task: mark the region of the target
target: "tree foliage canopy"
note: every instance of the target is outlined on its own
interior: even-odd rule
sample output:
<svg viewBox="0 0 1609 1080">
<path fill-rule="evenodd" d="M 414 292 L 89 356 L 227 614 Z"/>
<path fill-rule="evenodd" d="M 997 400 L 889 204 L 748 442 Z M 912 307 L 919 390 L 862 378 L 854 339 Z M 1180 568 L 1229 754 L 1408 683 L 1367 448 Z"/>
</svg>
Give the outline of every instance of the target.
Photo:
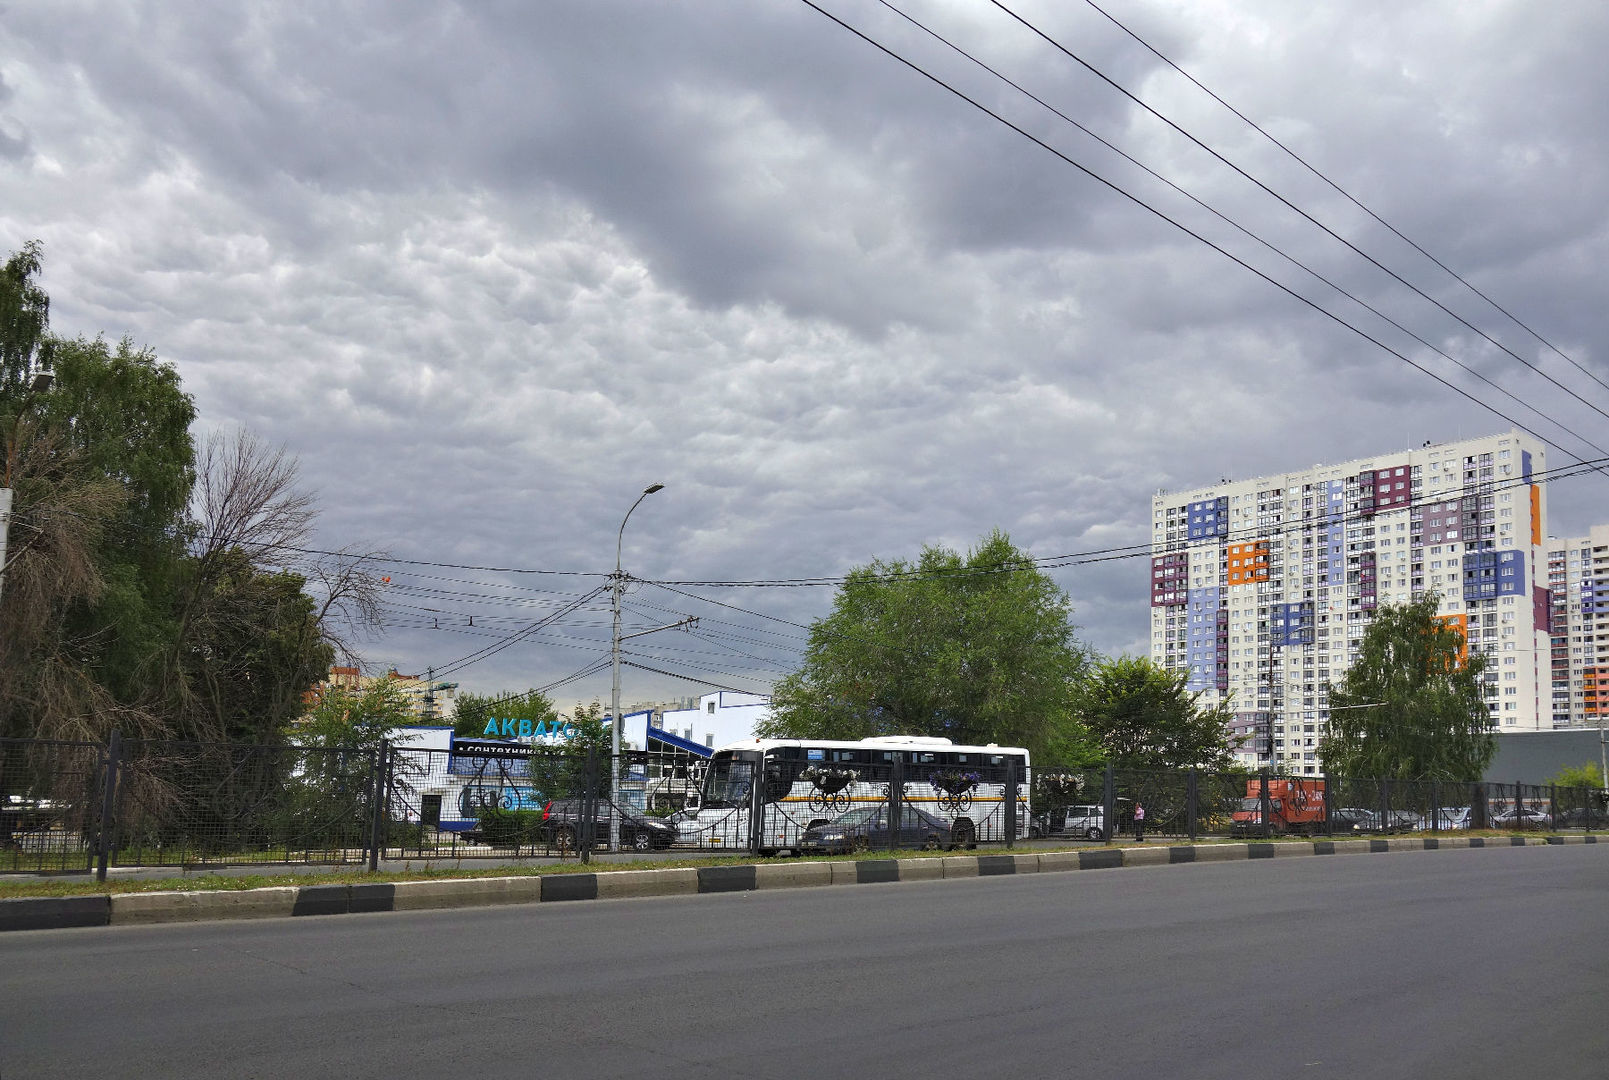
<svg viewBox="0 0 1609 1080">
<path fill-rule="evenodd" d="M 464 691 L 459 692 L 454 711 L 455 735 L 463 737 L 481 737 L 487 734 L 486 728 L 489 721 L 495 719 L 527 720 L 533 724 L 554 722 L 557 718 L 552 700 L 538 690 L 530 689 L 521 694 L 510 694 L 490 696 Z"/>
<path fill-rule="evenodd" d="M 1039 756 L 1062 758 L 1083 753 L 1082 733 L 1073 716 L 1073 686 L 1087 664 L 1086 653 L 1074 636 L 1069 598 L 997 529 L 966 555 L 940 547 L 926 547 L 916 562 L 878 560 L 852 571 L 838 590 L 831 614 L 813 623 L 803 665 L 774 687 L 771 718 L 761 729 L 767 736 L 852 739 L 888 734 L 942 735 L 959 743 L 1023 745 Z"/>
<path fill-rule="evenodd" d="M 1325 772 L 1361 778 L 1463 781 L 1481 778 L 1497 747 L 1481 686 L 1489 658 L 1481 654 L 1466 654 L 1464 633 L 1437 617 L 1439 595 L 1431 593 L 1405 604 L 1381 606 L 1363 636 L 1357 661 L 1330 693 L 1330 720 L 1319 751 Z"/>
<path fill-rule="evenodd" d="M 245 434 L 215 437 L 199 454 L 190 432 L 197 412 L 174 367 L 132 342 L 60 338 L 50 333 L 39 246 L 31 243 L 0 267 L 0 432 L 5 442 L 4 485 L 14 490 L 8 561 L 0 596 L 0 735 L 102 740 L 114 726 L 130 736 L 261 742 L 281 742 L 331 658 L 335 619 L 376 617 L 368 571 L 358 555 L 313 567 L 324 595 L 310 595 L 306 576 L 278 553 L 301 537 L 313 519 L 312 498 L 296 486 L 295 460 Z M 54 376 L 47 388 L 36 377 L 48 369 Z"/>
<path fill-rule="evenodd" d="M 1081 683 L 1077 698 L 1078 714 L 1105 760 L 1118 767 L 1160 769 L 1199 768 L 1226 769 L 1233 764 L 1228 731 L 1230 712 L 1228 701 L 1206 709 L 1199 704 L 1203 693 L 1186 690 L 1187 674 L 1166 671 L 1145 658 L 1122 657 L 1098 662 Z"/>
</svg>

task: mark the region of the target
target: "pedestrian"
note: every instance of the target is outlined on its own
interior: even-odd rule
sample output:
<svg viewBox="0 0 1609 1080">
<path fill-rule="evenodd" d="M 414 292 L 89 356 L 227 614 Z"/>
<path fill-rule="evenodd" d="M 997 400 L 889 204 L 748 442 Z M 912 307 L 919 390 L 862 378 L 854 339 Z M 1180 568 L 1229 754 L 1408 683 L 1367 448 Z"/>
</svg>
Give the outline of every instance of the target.
<svg viewBox="0 0 1609 1080">
<path fill-rule="evenodd" d="M 1137 842 L 1143 842 L 1143 834 L 1145 819 L 1145 808 L 1138 802 L 1136 802 L 1134 812 L 1134 823 L 1135 837 Z"/>
</svg>

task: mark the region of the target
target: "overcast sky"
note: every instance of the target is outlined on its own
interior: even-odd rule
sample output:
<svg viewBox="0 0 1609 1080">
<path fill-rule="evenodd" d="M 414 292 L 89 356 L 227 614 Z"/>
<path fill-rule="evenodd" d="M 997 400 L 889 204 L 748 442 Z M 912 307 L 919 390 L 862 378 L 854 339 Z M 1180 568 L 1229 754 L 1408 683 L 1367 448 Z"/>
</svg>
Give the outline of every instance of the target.
<svg viewBox="0 0 1609 1080">
<path fill-rule="evenodd" d="M 623 564 L 642 579 L 718 581 L 832 576 L 877 557 L 914 557 L 926 543 L 966 548 L 996 526 L 1039 557 L 1145 543 L 1152 493 L 1504 430 L 1511 426 L 793 0 L 530 3 L 0 3 L 0 256 L 40 238 L 56 332 L 134 338 L 177 366 L 208 431 L 242 425 L 300 455 L 304 481 L 321 495 L 320 546 L 378 548 L 417 561 L 599 574 L 611 570 L 620 519 L 648 483 L 666 484 L 631 516 Z M 1609 381 L 1605 311 L 1609 7 L 1599 2 L 1101 3 L 1114 17 L 1599 378 Z M 1202 236 L 1560 445 L 1548 465 L 1601 455 L 1609 440 L 1609 392 L 1418 254 L 1083 2 L 1010 4 L 1036 28 L 1498 341 L 1497 348 L 1228 168 L 987 0 L 898 0 L 900 8 L 1157 172 L 1401 323 L 1433 350 L 1371 315 L 871 0 L 820 0 L 823 7 Z M 701 615 L 696 636 L 663 633 L 627 643 L 639 664 L 759 692 L 797 663 L 803 624 L 829 610 L 831 589 L 685 589 L 771 620 L 644 585 L 627 598 L 630 629 Z M 377 670 L 440 668 L 554 612 L 602 579 L 397 564 L 388 601 L 394 627 L 364 651 Z M 597 603 L 450 676 L 482 692 L 549 684 L 607 655 L 608 605 Z M 1056 569 L 1086 640 L 1106 652 L 1146 651 L 1148 562 L 1130 559 Z M 1564 479 L 1549 489 L 1554 533 L 1609 519 L 1603 481 Z M 696 695 L 708 686 L 627 668 L 627 701 Z M 607 670 L 553 691 L 560 704 L 609 695 Z M 1443 350 L 1541 410 L 1540 417 L 1453 367 Z M 1566 385 L 1554 388 L 1504 347 Z"/>
</svg>

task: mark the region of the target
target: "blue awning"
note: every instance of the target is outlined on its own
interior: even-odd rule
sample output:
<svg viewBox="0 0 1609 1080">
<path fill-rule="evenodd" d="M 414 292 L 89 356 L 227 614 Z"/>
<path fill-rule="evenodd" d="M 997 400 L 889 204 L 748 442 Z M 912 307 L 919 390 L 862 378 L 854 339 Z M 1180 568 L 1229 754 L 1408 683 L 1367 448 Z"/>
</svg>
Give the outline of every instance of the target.
<svg viewBox="0 0 1609 1080">
<path fill-rule="evenodd" d="M 647 740 L 658 741 L 674 748 L 683 750 L 706 759 L 713 756 L 713 749 L 650 725 L 646 729 Z"/>
</svg>

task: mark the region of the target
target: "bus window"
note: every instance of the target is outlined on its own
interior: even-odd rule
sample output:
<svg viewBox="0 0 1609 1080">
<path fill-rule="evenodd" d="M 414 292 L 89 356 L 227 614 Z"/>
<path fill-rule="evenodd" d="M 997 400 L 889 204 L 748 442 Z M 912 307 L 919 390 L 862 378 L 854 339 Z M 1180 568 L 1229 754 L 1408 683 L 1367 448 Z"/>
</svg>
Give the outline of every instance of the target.
<svg viewBox="0 0 1609 1080">
<path fill-rule="evenodd" d="M 729 757 L 717 757 L 710 765 L 705 781 L 702 807 L 706 809 L 736 808 L 746 805 L 753 776 L 753 767 L 750 762 L 735 761 Z"/>
</svg>

